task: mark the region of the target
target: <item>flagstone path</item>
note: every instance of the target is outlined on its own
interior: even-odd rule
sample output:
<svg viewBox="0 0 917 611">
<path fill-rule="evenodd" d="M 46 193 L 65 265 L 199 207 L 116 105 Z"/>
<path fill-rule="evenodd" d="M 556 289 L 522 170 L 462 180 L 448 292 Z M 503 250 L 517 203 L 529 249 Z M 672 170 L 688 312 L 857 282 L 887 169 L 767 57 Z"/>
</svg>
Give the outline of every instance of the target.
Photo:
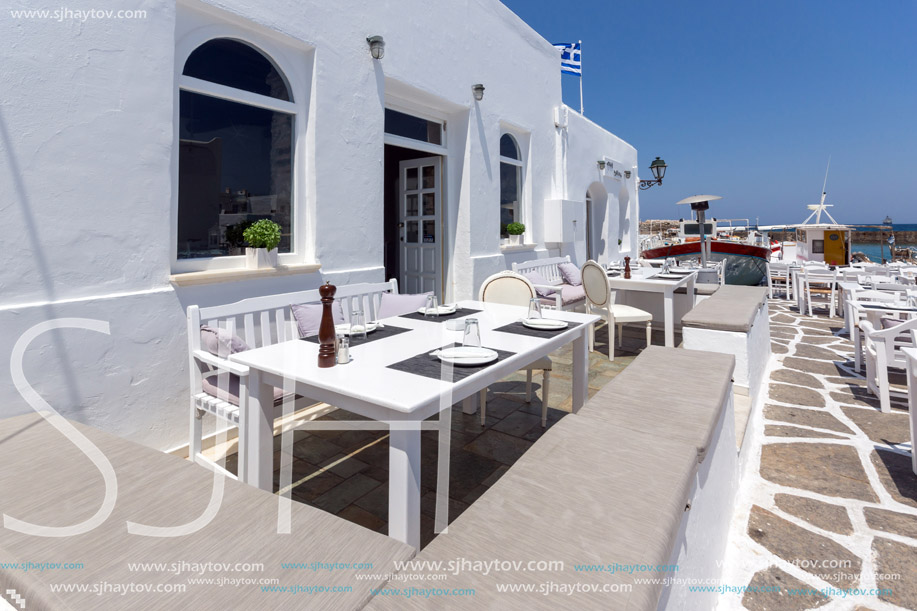
<svg viewBox="0 0 917 611">
<path fill-rule="evenodd" d="M 747 586 L 744 593 L 722 595 L 718 609 L 782 610 L 821 609 L 825 610 L 856 609 L 862 610 L 917 609 L 917 476 L 911 470 L 910 439 L 906 402 L 893 400 L 891 414 L 880 413 L 877 399 L 867 391 L 863 377 L 853 370 L 851 341 L 839 335 L 842 320 L 801 315 L 787 301 L 773 300 L 769 303 L 773 353 L 763 417 L 752 418 L 746 467 L 741 479 L 722 583 L 734 587 Z M 790 596 L 790 588 L 811 591 Z M 851 588 L 868 591 L 850 595 Z"/>
</svg>

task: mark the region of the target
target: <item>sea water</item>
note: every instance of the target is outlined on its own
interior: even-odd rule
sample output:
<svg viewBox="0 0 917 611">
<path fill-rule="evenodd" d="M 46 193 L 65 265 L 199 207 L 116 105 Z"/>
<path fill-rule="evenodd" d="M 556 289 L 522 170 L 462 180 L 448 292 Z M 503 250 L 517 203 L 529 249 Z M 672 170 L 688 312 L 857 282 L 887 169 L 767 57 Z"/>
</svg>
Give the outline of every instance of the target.
<svg viewBox="0 0 917 611">
<path fill-rule="evenodd" d="M 887 261 L 891 256 L 887 242 L 881 244 L 877 243 L 865 243 L 853 242 L 851 250 L 854 252 L 862 252 L 874 262 L 880 262 L 884 257 Z M 895 232 L 917 232 L 917 224 L 895 224 L 890 227 Z M 889 228 L 864 227 L 855 225 L 851 225 L 858 232 L 873 232 L 882 231 L 888 234 Z M 895 242 L 895 248 L 917 247 L 917 244 L 901 242 Z"/>
</svg>

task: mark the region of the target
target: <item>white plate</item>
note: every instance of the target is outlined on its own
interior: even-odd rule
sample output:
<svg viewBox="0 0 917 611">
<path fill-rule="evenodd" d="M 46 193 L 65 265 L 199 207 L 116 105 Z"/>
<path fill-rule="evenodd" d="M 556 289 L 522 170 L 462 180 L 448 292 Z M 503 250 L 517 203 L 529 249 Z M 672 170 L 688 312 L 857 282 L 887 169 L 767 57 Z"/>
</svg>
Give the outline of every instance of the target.
<svg viewBox="0 0 917 611">
<path fill-rule="evenodd" d="M 680 279 L 684 278 L 684 275 L 674 274 L 658 274 L 652 277 L 655 277 L 653 278 L 666 279 Z"/>
<path fill-rule="evenodd" d="M 457 308 L 456 303 L 451 305 L 441 305 L 438 307 L 437 316 L 446 315 L 451 314 L 456 312 Z M 418 314 L 426 315 L 426 307 L 422 307 L 417 310 Z"/>
<path fill-rule="evenodd" d="M 498 357 L 498 353 L 493 350 L 485 348 L 461 347 L 456 347 L 437 352 L 437 357 L 444 362 L 459 366 L 476 366 L 494 362 Z"/>
<path fill-rule="evenodd" d="M 550 319 L 543 319 L 523 319 L 522 324 L 528 328 L 544 330 L 554 330 L 566 328 L 569 324 L 565 321 Z"/>
<path fill-rule="evenodd" d="M 348 336 L 351 335 L 352 330 L 350 324 L 340 324 L 335 326 L 336 333 Z M 375 331 L 379 326 L 379 324 L 375 322 L 369 322 L 366 326 L 366 332 L 371 333 Z"/>
</svg>

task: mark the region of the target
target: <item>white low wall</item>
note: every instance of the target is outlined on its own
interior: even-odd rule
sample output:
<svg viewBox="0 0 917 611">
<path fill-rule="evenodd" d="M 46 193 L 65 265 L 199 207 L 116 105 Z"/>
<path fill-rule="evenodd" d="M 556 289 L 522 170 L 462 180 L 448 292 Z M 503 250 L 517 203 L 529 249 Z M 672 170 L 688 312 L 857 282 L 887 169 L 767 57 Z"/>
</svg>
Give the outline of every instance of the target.
<svg viewBox="0 0 917 611">
<path fill-rule="evenodd" d="M 746 333 L 690 327 L 682 328 L 683 347 L 687 349 L 716 352 L 735 355 L 736 365 L 734 379 L 737 393 L 754 396 L 760 392 L 767 363 L 771 353 L 768 310 L 766 301 L 756 314 L 751 329 Z"/>
<path fill-rule="evenodd" d="M 718 422 L 713 441 L 696 476 L 691 495 L 691 508 L 685 512 L 676 545 L 668 565 L 677 565 L 677 570 L 659 577 L 668 577 L 678 581 L 665 586 L 656 609 L 669 611 L 680 610 L 707 611 L 716 607 L 719 593 L 688 591 L 691 584 L 716 583 L 721 574 L 738 485 L 738 454 L 736 448 L 733 394 L 731 390 L 727 395 L 727 403 Z"/>
</svg>

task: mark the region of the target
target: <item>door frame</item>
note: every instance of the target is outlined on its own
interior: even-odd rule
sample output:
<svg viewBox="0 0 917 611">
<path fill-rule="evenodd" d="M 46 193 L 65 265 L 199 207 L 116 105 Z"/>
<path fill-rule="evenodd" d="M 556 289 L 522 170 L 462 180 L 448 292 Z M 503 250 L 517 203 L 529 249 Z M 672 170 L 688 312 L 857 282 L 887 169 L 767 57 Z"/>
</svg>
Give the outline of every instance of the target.
<svg viewBox="0 0 917 611">
<path fill-rule="evenodd" d="M 443 208 L 442 203 L 442 186 L 443 158 L 437 154 L 399 161 L 398 209 L 399 225 L 399 251 L 398 279 L 402 286 L 407 288 L 407 264 L 411 259 L 407 254 L 410 244 L 419 247 L 420 254 L 418 275 L 429 278 L 429 273 L 423 273 L 423 253 L 432 251 L 435 259 L 433 273 L 436 277 L 433 284 L 434 290 L 444 301 L 444 268 L 443 263 L 444 249 L 443 244 L 444 234 L 442 227 Z M 413 167 L 417 173 L 417 187 L 409 190 L 415 194 L 417 209 L 409 222 L 407 212 L 407 189 L 404 183 L 406 171 Z M 430 247 L 426 247 L 424 225 L 430 221 L 429 216 L 433 217 L 434 226 L 433 243 Z M 432 188 L 423 186 L 424 179 L 422 168 L 432 167 L 434 174 L 434 184 Z M 424 214 L 424 200 L 428 190 L 434 195 L 433 215 Z M 417 224 L 417 239 L 414 243 L 407 240 L 409 224 L 413 222 Z M 421 281 L 418 291 L 423 293 L 426 289 Z"/>
<path fill-rule="evenodd" d="M 440 156 L 440 186 L 439 232 L 440 297 L 444 302 L 451 293 L 447 294 L 446 285 L 448 262 L 446 243 L 447 214 L 448 204 L 447 195 L 448 191 L 447 186 L 448 151 L 446 146 L 432 144 L 391 134 L 384 133 L 383 144 L 383 156 L 386 144 L 427 154 L 427 156 Z M 386 104 L 386 106 L 398 111 L 433 120 L 445 122 L 444 118 L 435 118 L 418 111 L 394 105 Z M 400 217 L 402 204 L 398 200 L 397 204 Z M 399 261 L 399 276 L 404 262 Z"/>
</svg>

